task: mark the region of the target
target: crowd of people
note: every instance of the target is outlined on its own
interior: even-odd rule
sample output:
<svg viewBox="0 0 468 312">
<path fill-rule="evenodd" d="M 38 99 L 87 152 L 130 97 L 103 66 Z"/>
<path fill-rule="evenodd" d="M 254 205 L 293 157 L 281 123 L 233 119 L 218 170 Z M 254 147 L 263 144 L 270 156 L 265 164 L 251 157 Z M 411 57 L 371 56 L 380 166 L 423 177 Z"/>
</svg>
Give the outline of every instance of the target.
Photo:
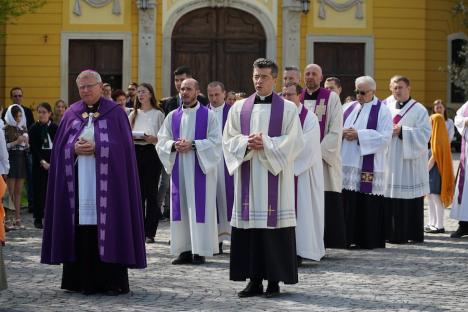
<svg viewBox="0 0 468 312">
<path fill-rule="evenodd" d="M 170 218 L 170 242 L 173 265 L 206 263 L 206 258 L 223 252 L 223 243 L 230 241 L 230 280 L 249 281 L 238 297 L 263 296 L 269 298 L 280 295 L 279 283 L 294 284 L 298 282 L 298 267 L 305 261 L 320 261 L 328 248 L 374 249 L 385 248 L 386 244 L 423 243 L 425 233 L 444 233 L 445 208 L 452 206 L 450 217 L 459 220 L 459 228 L 450 236 L 456 239 L 468 234 L 468 199 L 464 198 L 468 102 L 458 110 L 454 122 L 449 117 L 441 99 L 434 101 L 433 114 L 429 115 L 425 106 L 412 97 L 410 78 L 398 75 L 390 79 L 389 88 L 391 95 L 380 100 L 376 93 L 376 82 L 370 75 L 356 78 L 354 94 L 343 98 L 339 77 L 324 78 L 319 64 L 308 64 L 303 71 L 294 66 L 284 67 L 282 92 L 276 94 L 278 67 L 274 61 L 262 58 L 253 62 L 252 75 L 255 94 L 229 91 L 221 81 L 208 82 L 206 97 L 187 66 L 178 67 L 174 73 L 175 96 L 158 101 L 152 84 L 130 82 L 126 92 L 103 82 L 99 73 L 89 70 L 81 71 L 76 80 L 81 100 L 68 107 L 63 101 L 56 101 L 54 109 L 47 103 L 37 105 L 37 123 L 28 108 L 22 105 L 22 89 L 14 87 L 10 92 L 12 103 L 5 112 L 0 145 L 0 196 L 8 189 L 15 211 L 14 217 L 0 226 L 0 242 L 5 243 L 5 230 L 23 228 L 20 211 L 23 182 L 27 179 L 33 205 L 35 228 L 44 228 L 41 263 L 63 265 L 62 288 L 87 294 L 100 293 L 117 295 L 129 292 L 128 268 L 146 268 L 145 244 L 154 244 L 159 222 L 163 217 Z M 462 136 L 460 167 L 455 181 L 450 144 L 454 136 L 454 126 Z M 0 288 L 7 286 L 0 246 Z M 429 203 L 429 222 L 424 226 L 424 197 Z M 0 204 L 1 223 L 5 215 Z M 269 282 L 264 292 L 263 280 Z"/>
</svg>

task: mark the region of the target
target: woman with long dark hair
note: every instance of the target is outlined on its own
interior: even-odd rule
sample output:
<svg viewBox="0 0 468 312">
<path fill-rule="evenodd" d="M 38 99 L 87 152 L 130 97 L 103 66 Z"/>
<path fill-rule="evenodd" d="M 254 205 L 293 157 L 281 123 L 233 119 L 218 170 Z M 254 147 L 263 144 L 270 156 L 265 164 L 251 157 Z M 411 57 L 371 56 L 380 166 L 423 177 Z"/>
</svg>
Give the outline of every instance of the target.
<svg viewBox="0 0 468 312">
<path fill-rule="evenodd" d="M 53 141 L 58 127 L 52 120 L 52 109 L 49 103 L 44 102 L 39 104 L 37 108 L 37 112 L 39 120 L 33 125 L 29 131 L 30 142 L 30 146 L 33 162 L 32 173 L 33 180 L 32 180 L 34 192 L 34 226 L 42 230 L 43 226 L 42 220 L 44 216 L 44 207 L 48 178 L 48 172 L 50 164 L 51 151 L 53 146 Z"/>
<path fill-rule="evenodd" d="M 144 213 L 146 243 L 153 243 L 161 214 L 159 207 L 157 207 L 157 193 L 159 178 L 161 171 L 162 165 L 156 152 L 155 145 L 157 142 L 157 134 L 164 121 L 164 115 L 156 100 L 153 87 L 147 83 L 141 83 L 137 89 L 137 95 L 132 113 L 130 113 L 129 118 L 133 133 L 139 176 L 143 211 Z"/>
</svg>

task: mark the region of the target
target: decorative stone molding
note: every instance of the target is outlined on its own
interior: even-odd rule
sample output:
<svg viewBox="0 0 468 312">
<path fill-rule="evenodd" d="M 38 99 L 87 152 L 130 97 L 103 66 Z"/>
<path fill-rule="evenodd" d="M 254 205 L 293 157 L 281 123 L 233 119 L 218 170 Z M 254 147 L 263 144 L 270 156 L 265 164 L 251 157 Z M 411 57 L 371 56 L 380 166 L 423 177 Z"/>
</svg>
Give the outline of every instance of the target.
<svg viewBox="0 0 468 312">
<path fill-rule="evenodd" d="M 339 3 L 334 0 L 317 0 L 320 4 L 319 8 L 318 13 L 319 18 L 324 19 L 326 18 L 325 5 L 329 6 L 336 11 L 341 12 L 345 11 L 349 9 L 354 6 L 356 6 L 356 11 L 355 15 L 356 19 L 362 19 L 364 18 L 363 11 L 363 4 L 364 0 L 349 0 L 343 3 Z"/>
<path fill-rule="evenodd" d="M 282 65 L 283 67 L 291 65 L 299 66 L 300 60 L 300 26 L 302 10 L 301 2 L 298 0 L 284 0 L 282 5 L 283 9 L 283 46 Z"/>
<path fill-rule="evenodd" d="M 138 81 L 149 83 L 154 86 L 155 84 L 155 64 L 156 56 L 155 58 L 156 51 L 155 47 L 156 27 L 155 15 L 156 5 L 156 1 L 152 0 L 141 0 L 136 2 L 139 10 L 139 16 L 138 61 Z"/>
<path fill-rule="evenodd" d="M 115 15 L 120 15 L 121 13 L 120 0 L 81 0 L 82 1 L 95 8 L 99 8 L 103 7 L 107 5 L 111 2 L 113 2 L 112 13 Z M 79 0 L 75 0 L 75 1 L 73 9 L 73 13 L 78 16 L 81 16 L 81 11 L 80 0 Z"/>
</svg>

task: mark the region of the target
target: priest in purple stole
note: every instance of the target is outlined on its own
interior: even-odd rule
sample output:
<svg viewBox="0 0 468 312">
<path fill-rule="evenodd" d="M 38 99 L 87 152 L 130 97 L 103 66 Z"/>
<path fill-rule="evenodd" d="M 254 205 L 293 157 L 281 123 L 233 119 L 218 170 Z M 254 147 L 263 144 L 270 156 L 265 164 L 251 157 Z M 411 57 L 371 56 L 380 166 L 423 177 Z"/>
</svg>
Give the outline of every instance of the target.
<svg viewBox="0 0 468 312">
<path fill-rule="evenodd" d="M 113 295 L 128 293 L 129 288 L 127 268 L 146 268 L 143 221 L 138 177 L 130 127 L 126 114 L 117 104 L 102 97 L 102 79 L 96 71 L 86 70 L 79 74 L 76 81 L 81 100 L 71 105 L 65 113 L 56 135 L 52 152 L 46 200 L 41 262 L 47 264 L 63 264 L 62 288 L 87 294 L 102 293 Z"/>
<path fill-rule="evenodd" d="M 218 238 L 219 244 L 219 253 L 223 253 L 223 241 L 230 241 L 231 235 L 231 226 L 230 224 L 232 212 L 234 193 L 233 177 L 228 172 L 223 155 L 221 155 L 221 160 L 218 164 L 217 173 L 216 202 L 217 212 Z M 210 102 L 208 106 L 214 113 L 218 122 L 221 137 L 226 121 L 231 106 L 225 103 L 225 99 L 226 93 L 224 83 L 217 81 L 213 81 L 208 84 L 207 89 L 207 95 Z"/>
<path fill-rule="evenodd" d="M 389 242 L 399 244 L 424 241 L 424 196 L 430 192 L 429 183 L 429 171 L 427 166 L 428 156 L 427 146 L 430 139 L 432 126 L 426 107 L 410 96 L 411 91 L 410 80 L 403 76 L 396 76 L 391 79 L 391 84 L 394 100 L 389 102 L 385 106 L 389 108 L 393 119 L 393 133 L 390 145 L 388 161 L 385 170 L 386 174 L 386 201 L 385 205 L 386 237 Z"/>
<path fill-rule="evenodd" d="M 359 104 L 346 116 L 343 128 L 343 139 L 341 151 L 342 155 L 343 187 L 343 204 L 346 217 L 347 243 L 349 247 L 371 249 L 385 247 L 384 205 L 385 177 L 385 167 L 387 160 L 387 152 L 391 140 L 393 126 L 390 110 L 375 97 L 376 85 L 375 80 L 369 76 L 357 77 L 355 82 L 356 90 L 356 97 Z"/>
<path fill-rule="evenodd" d="M 305 87 L 301 97 L 301 103 L 308 109 L 316 114 L 319 120 L 321 148 L 323 165 L 325 197 L 325 224 L 324 235 L 325 247 L 330 248 L 344 248 L 346 245 L 344 212 L 342 204 L 341 192 L 342 188 L 341 157 L 340 151 L 341 147 L 343 119 L 343 113 L 340 98 L 336 93 L 319 86 L 323 79 L 322 70 L 320 66 L 316 64 L 308 64 L 304 70 L 304 77 Z"/>
<path fill-rule="evenodd" d="M 158 141 L 156 148 L 161 161 L 167 173 L 171 175 L 171 254 L 178 256 L 171 264 L 204 264 L 206 256 L 211 256 L 218 251 L 218 237 L 216 221 L 216 180 L 218 163 L 221 159 L 221 133 L 214 112 L 203 106 L 196 100 L 199 92 L 199 84 L 195 79 L 189 78 L 182 82 L 180 92 L 183 105 L 168 114 L 158 134 Z"/>
<path fill-rule="evenodd" d="M 253 81 L 256 92 L 246 99 L 236 102 L 230 110 L 223 135 L 223 151 L 229 173 L 234 175 L 234 203 L 231 222 L 232 228 L 230 262 L 230 279 L 236 281 L 250 280 L 246 288 L 237 294 L 240 297 L 258 296 L 273 297 L 280 294 L 279 283 L 294 284 L 298 282 L 295 236 L 296 219 L 294 201 L 294 160 L 301 151 L 304 145 L 303 135 L 296 107 L 292 102 L 282 99 L 273 91 L 277 79 L 278 67 L 271 59 L 257 59 L 253 65 Z M 262 280 L 268 280 L 268 286 L 264 294 Z"/>
</svg>

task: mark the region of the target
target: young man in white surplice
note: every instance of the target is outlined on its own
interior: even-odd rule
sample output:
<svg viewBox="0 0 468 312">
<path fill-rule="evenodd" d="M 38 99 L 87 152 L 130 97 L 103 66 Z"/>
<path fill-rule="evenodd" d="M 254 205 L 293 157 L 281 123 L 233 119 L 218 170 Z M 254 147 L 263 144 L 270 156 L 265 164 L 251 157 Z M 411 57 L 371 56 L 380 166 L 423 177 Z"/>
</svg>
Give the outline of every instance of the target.
<svg viewBox="0 0 468 312">
<path fill-rule="evenodd" d="M 431 134 L 431 123 L 426 107 L 410 97 L 411 88 L 409 78 L 402 76 L 394 77 L 392 86 L 395 101 L 387 102 L 386 106 L 391 110 L 393 121 L 393 135 L 390 147 L 390 154 L 386 169 L 387 176 L 386 181 L 386 236 L 391 243 L 424 242 L 424 196 L 429 193 L 429 172 L 427 166 L 428 157 L 427 152 L 428 144 Z"/>
</svg>

